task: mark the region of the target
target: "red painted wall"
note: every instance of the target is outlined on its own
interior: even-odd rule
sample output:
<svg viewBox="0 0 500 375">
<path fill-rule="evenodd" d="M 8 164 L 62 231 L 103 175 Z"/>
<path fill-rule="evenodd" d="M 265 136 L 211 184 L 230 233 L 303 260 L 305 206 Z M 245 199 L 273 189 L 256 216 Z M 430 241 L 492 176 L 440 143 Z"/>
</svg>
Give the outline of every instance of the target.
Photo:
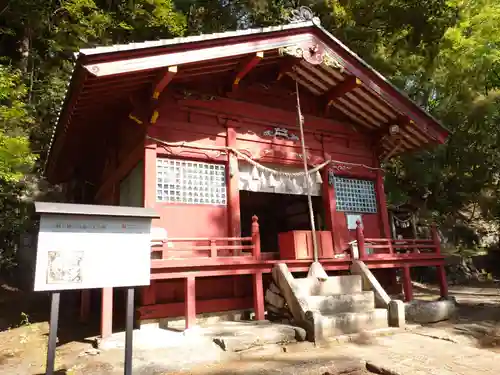
<svg viewBox="0 0 500 375">
<path fill-rule="evenodd" d="M 274 140 L 263 136 L 263 131 L 278 127 L 286 127 L 290 132 L 298 134 L 294 101 L 287 98 L 279 102 L 279 95 L 261 95 L 260 100 L 272 104 L 271 96 L 282 109 L 271 108 L 259 103 L 258 91 L 239 92 L 237 97 L 231 99 L 203 100 L 167 100 L 161 109 L 158 122 L 148 128 L 148 135 L 176 145 L 164 146 L 157 144 L 156 153 L 157 157 L 188 159 L 227 164 L 228 157 L 226 153 L 207 149 L 227 145 L 227 127 L 233 128 L 236 134 L 235 148 L 264 163 L 302 165 L 300 143 L 283 140 Z M 315 164 L 327 158 L 347 162 L 377 166 L 370 138 L 355 130 L 335 121 L 313 116 L 305 116 L 305 140 L 312 158 L 311 163 Z M 169 237 L 221 237 L 229 235 L 229 208 L 224 206 L 173 204 L 155 202 L 154 207 L 162 217 L 154 223 L 167 229 Z M 223 308 L 231 309 L 229 301 L 251 296 L 252 290 L 249 276 L 204 278 L 196 280 L 196 296 L 199 301 L 215 300 L 224 301 Z M 182 280 L 169 280 L 156 283 L 156 303 L 169 304 L 182 303 L 184 295 Z M 336 243 L 341 251 L 354 234 L 347 231 L 344 212 L 332 212 L 333 232 L 340 237 Z M 380 214 L 363 216 L 366 237 L 379 237 L 381 227 Z M 352 168 L 341 173 L 347 176 L 375 179 L 375 172 L 362 168 Z M 197 149 L 182 147 L 181 141 L 197 147 Z M 308 101 L 305 97 L 304 106 L 313 105 L 314 101 Z M 200 304 L 196 311 L 201 314 L 205 305 Z M 149 160 L 145 169 L 156 168 Z M 178 311 L 178 305 L 172 305 L 174 311 Z M 150 197 L 154 203 L 157 198 Z"/>
</svg>

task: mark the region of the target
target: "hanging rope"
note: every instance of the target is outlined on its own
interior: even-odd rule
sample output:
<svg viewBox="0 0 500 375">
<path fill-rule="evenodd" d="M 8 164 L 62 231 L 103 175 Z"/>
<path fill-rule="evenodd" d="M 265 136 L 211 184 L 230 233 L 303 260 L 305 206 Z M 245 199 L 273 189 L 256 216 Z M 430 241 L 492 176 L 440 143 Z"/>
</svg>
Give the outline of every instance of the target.
<svg viewBox="0 0 500 375">
<path fill-rule="evenodd" d="M 223 146 L 208 146 L 200 144 L 184 142 L 167 142 L 151 136 L 146 136 L 146 138 L 166 147 L 181 147 L 205 150 L 210 151 L 219 151 L 223 153 L 231 152 L 240 158 L 246 161 L 260 170 L 279 176 L 292 177 L 304 177 L 306 172 L 288 172 L 270 168 L 261 164 L 242 152 L 231 147 Z M 371 170 L 380 170 L 383 168 L 371 167 L 364 164 L 354 163 L 330 159 L 329 159 L 307 171 L 309 175 L 318 172 L 330 164 L 338 164 L 343 165 L 363 168 Z"/>
<path fill-rule="evenodd" d="M 401 219 L 399 218 L 395 215 L 393 216 L 396 221 L 401 224 L 405 224 L 410 223 L 412 219 L 411 215 L 406 219 Z"/>
</svg>

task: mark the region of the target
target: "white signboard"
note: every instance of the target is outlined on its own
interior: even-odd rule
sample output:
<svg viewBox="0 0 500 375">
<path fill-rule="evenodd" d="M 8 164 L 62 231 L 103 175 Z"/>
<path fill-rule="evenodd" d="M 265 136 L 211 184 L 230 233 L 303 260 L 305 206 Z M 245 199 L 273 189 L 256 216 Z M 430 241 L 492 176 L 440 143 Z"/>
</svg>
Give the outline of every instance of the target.
<svg viewBox="0 0 500 375">
<path fill-rule="evenodd" d="M 42 214 L 40 222 L 35 277 L 34 291 L 47 291 L 115 287 L 142 286 L 150 284 L 151 234 L 151 219 L 143 217 L 128 217 L 94 216 L 54 214 L 46 215 Z"/>
</svg>

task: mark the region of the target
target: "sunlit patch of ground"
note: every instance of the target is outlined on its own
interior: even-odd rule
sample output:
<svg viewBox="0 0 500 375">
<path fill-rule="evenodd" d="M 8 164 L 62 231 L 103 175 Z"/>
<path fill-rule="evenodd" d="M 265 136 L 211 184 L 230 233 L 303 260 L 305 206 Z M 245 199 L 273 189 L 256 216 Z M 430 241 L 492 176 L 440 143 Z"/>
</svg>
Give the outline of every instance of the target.
<svg viewBox="0 0 500 375">
<path fill-rule="evenodd" d="M 47 320 L 49 308 L 47 295 L 26 294 L 0 281 L 0 374 L 44 374 L 46 357 L 48 326 Z M 448 321 L 430 325 L 420 329 L 421 334 L 453 342 L 460 345 L 478 347 L 490 351 L 500 352 L 500 289 L 493 285 L 480 286 L 455 286 L 450 288 L 450 294 L 455 295 L 459 304 L 459 314 L 455 319 Z M 75 320 L 76 314 L 72 313 L 72 319 L 62 316 L 56 359 L 56 368 L 59 374 L 79 374 L 108 375 L 122 373 L 123 350 L 110 353 L 94 351 L 90 342 L 84 338 L 94 334 Z M 305 359 L 316 357 L 332 358 L 331 352 L 305 345 L 296 348 L 297 352 L 284 353 L 272 357 L 292 366 L 298 361 L 297 366 L 302 366 Z M 249 373 L 242 370 L 244 364 L 253 363 L 255 367 L 263 367 L 255 364 L 260 361 L 247 359 L 242 362 L 234 361 L 229 363 L 203 367 L 197 370 L 188 371 L 182 374 L 230 374 Z M 435 299 L 438 293 L 437 286 L 415 285 L 414 290 L 416 298 L 425 299 Z M 364 345 L 370 345 L 373 340 L 365 340 L 361 337 Z M 364 371 L 355 374 L 368 373 Z"/>
</svg>

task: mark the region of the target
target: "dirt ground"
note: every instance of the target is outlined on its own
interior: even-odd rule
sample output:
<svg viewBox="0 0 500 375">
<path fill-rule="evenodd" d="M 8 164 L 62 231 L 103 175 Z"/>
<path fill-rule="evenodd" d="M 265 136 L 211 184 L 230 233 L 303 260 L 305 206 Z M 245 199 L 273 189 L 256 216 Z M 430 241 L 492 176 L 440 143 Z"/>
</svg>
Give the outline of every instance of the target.
<svg viewBox="0 0 500 375">
<path fill-rule="evenodd" d="M 5 374 L 35 375 L 44 374 L 45 368 L 48 328 L 49 299 L 45 294 L 26 294 L 0 281 L 0 373 Z M 419 334 L 446 340 L 468 346 L 478 347 L 488 351 L 500 352 L 500 287 L 494 283 L 470 286 L 455 286 L 450 288 L 450 294 L 456 296 L 459 303 L 459 314 L 452 320 L 431 325 L 419 329 Z M 83 325 L 78 322 L 77 311 L 70 310 L 71 300 L 62 299 L 61 313 L 56 360 L 56 367 L 58 375 L 87 373 L 100 374 L 120 374 L 115 370 L 121 366 L 123 352 L 101 353 L 92 348 L 92 338 L 98 335 L 98 321 L 88 325 Z M 416 298 L 426 299 L 435 297 L 438 292 L 438 287 L 416 284 L 414 288 Z M 224 373 L 228 374 L 235 373 L 230 371 L 231 366 L 241 368 L 243 362 L 229 362 L 225 367 L 225 372 L 209 372 L 207 368 L 185 372 L 182 374 Z M 274 357 L 288 363 L 294 364 L 293 353 L 283 353 Z M 151 369 L 150 374 L 162 373 Z"/>
</svg>

